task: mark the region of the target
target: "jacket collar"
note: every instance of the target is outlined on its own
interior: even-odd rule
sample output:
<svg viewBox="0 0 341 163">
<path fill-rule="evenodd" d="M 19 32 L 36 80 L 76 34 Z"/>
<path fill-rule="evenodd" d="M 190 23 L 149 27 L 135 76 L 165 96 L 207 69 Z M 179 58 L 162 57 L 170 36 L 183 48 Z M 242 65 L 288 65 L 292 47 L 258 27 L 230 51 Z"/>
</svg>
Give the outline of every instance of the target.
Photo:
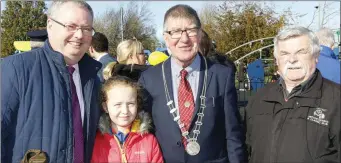
<svg viewBox="0 0 341 163">
<path fill-rule="evenodd" d="M 196 71 L 200 71 L 201 59 L 202 58 L 198 55 L 196 55 L 194 61 L 187 67 L 184 69 L 189 73 L 187 74 L 192 74 L 192 72 Z M 176 77 L 180 77 L 180 72 L 183 68 L 179 65 L 178 65 L 173 57 L 170 57 L 171 63 L 171 68 L 172 72 Z"/>
<path fill-rule="evenodd" d="M 104 59 L 109 56 L 109 53 L 103 53 L 103 54 L 95 60 L 100 61 L 102 60 L 100 59 Z"/>
<path fill-rule="evenodd" d="M 152 125 L 152 121 L 150 116 L 149 113 L 148 113 L 144 111 L 140 111 L 135 119 L 132 124 L 131 129 L 129 132 L 132 132 L 142 134 L 150 133 L 151 132 L 153 128 Z M 111 128 L 111 120 L 108 114 L 108 113 L 103 112 L 100 118 L 98 126 L 99 130 L 102 134 L 108 133 L 110 134 L 112 133 Z"/>
<path fill-rule="evenodd" d="M 47 58 L 53 59 L 52 60 L 56 65 L 58 67 L 65 67 L 66 65 L 64 58 L 62 54 L 52 49 L 52 48 L 48 40 L 49 39 L 47 39 L 44 44 L 43 48 L 46 53 L 45 53 Z"/>
<path fill-rule="evenodd" d="M 304 90 L 299 94 L 294 97 L 305 99 L 313 99 L 315 100 L 321 98 L 322 94 L 321 91 L 323 83 L 323 79 L 321 74 L 317 68 L 316 71 L 317 75 L 314 79 L 313 77 L 313 81 L 308 84 Z M 265 101 L 279 102 L 284 101 L 283 92 L 281 91 L 285 91 L 282 86 L 280 86 L 279 82 L 275 82 L 277 83 L 272 83 L 266 88 L 267 90 L 267 92 L 264 98 L 264 102 Z M 309 103 L 307 100 L 307 105 L 310 105 L 310 100 L 309 101 Z"/>
<path fill-rule="evenodd" d="M 97 75 L 98 70 L 102 67 L 102 64 L 99 62 L 95 60 L 86 54 L 85 54 L 79 62 L 79 66 L 81 78 L 84 79 L 92 77 L 96 75 Z"/>
<path fill-rule="evenodd" d="M 206 69 L 204 57 L 199 53 L 197 54 L 200 58 L 200 66 L 199 85 L 198 90 L 197 97 L 193 97 L 196 98 L 196 103 L 191 121 L 191 125 L 189 130 L 191 130 L 194 124 L 193 121 L 196 116 L 195 116 L 197 113 L 200 107 L 200 100 L 201 102 L 200 95 L 201 97 L 204 81 L 205 67 Z M 169 58 L 161 64 L 164 64 L 165 73 L 165 77 L 167 84 L 168 90 L 170 97 L 171 100 L 174 100 L 173 91 L 172 77 L 171 64 L 171 57 L 169 57 Z M 211 68 L 214 63 L 213 64 L 210 60 L 206 59 L 207 63 L 207 83 L 206 87 L 207 91 L 211 81 L 212 73 L 216 70 L 211 69 Z M 208 97 L 207 93 L 205 94 L 206 98 Z"/>
<path fill-rule="evenodd" d="M 97 71 L 101 68 L 101 63 L 93 59 L 89 56 L 85 54 L 79 62 L 79 66 L 81 78 L 85 78 L 84 79 L 88 78 L 84 76 L 88 76 L 90 77 L 93 75 L 97 75 Z M 66 71 L 66 64 L 64 58 L 64 57 L 61 53 L 54 50 L 52 48 L 48 40 L 46 40 L 44 44 L 43 48 L 46 53 L 46 57 L 51 58 L 52 60 L 58 68 L 59 68 Z M 83 83 L 83 79 L 82 79 L 82 83 Z"/>
<path fill-rule="evenodd" d="M 171 61 L 171 57 L 169 57 L 169 58 L 161 64 L 164 64 L 165 74 L 166 74 L 165 76 L 167 83 L 167 85 L 170 96 L 171 99 L 174 100 L 173 94 L 172 73 L 171 66 L 172 62 Z M 196 101 L 200 101 L 200 96 L 202 92 L 202 87 L 204 79 L 205 65 L 205 61 L 200 53 L 196 54 L 200 57 L 200 67 L 199 84 L 198 91 L 196 99 L 198 100 Z M 206 59 L 207 63 L 207 67 L 208 71 L 207 76 L 207 86 L 209 86 L 210 81 L 212 74 L 211 66 L 214 64 L 210 61 L 211 60 Z"/>
<path fill-rule="evenodd" d="M 337 58 L 332 49 L 326 46 L 322 45 L 320 45 L 321 49 L 320 55 L 322 55 L 330 58 L 337 59 Z"/>
</svg>

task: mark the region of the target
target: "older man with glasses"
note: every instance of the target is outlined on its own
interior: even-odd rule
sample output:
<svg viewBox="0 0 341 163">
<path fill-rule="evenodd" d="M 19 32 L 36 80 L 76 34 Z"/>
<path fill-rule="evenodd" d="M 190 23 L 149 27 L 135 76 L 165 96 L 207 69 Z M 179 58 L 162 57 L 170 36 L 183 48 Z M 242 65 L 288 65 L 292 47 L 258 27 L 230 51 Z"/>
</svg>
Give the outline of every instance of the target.
<svg viewBox="0 0 341 163">
<path fill-rule="evenodd" d="M 90 57 L 84 54 L 88 50 L 94 33 L 93 24 L 93 12 L 91 7 L 84 1 L 54 1 L 49 9 L 48 14 L 47 26 L 48 38 L 43 47 L 24 53 L 7 57 L 2 61 L 1 70 L 1 162 L 19 162 L 24 159 L 29 162 L 41 161 L 52 162 L 83 163 L 89 162 L 91 158 L 95 135 L 100 112 L 97 101 L 100 83 L 96 72 L 101 68 L 101 64 Z"/>
<path fill-rule="evenodd" d="M 189 6 L 185 5 L 175 5 L 166 12 L 164 22 L 164 38 L 171 55 L 166 61 L 148 69 L 142 73 L 139 81 L 145 89 L 146 96 L 145 101 L 147 111 L 151 112 L 155 127 L 155 133 L 162 150 L 165 162 L 185 162 L 192 163 L 209 162 L 224 163 L 228 162 L 235 163 L 242 163 L 247 162 L 246 157 L 246 151 L 244 143 L 244 134 L 237 105 L 236 90 L 233 70 L 220 64 L 213 63 L 198 53 L 199 44 L 202 33 L 200 20 L 195 10 Z"/>
</svg>

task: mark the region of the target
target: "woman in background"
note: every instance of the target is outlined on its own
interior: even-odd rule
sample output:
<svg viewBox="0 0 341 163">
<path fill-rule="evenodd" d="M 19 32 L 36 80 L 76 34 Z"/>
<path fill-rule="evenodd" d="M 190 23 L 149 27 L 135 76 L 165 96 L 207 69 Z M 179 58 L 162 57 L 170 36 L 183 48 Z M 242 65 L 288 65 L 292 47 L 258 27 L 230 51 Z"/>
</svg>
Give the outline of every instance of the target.
<svg viewBox="0 0 341 163">
<path fill-rule="evenodd" d="M 145 51 L 141 42 L 134 38 L 123 41 L 118 45 L 117 50 L 117 58 L 118 64 L 112 65 L 113 68 L 111 70 L 111 76 L 115 76 L 119 71 L 121 76 L 127 76 L 135 81 L 137 81 L 141 73 L 142 72 L 148 68 L 149 66 L 146 65 L 146 60 L 147 58 L 143 51 Z"/>
</svg>

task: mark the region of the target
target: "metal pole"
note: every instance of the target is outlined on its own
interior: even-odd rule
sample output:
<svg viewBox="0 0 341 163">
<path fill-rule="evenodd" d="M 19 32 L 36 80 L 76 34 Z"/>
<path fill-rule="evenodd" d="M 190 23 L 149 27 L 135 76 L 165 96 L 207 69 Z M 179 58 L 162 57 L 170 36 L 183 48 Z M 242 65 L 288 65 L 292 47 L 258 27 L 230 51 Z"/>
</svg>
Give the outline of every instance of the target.
<svg viewBox="0 0 341 163">
<path fill-rule="evenodd" d="M 122 42 L 124 40 L 123 29 L 123 8 L 122 6 L 120 10 L 121 16 L 121 36 Z"/>
<path fill-rule="evenodd" d="M 258 51 L 260 52 L 260 59 L 262 59 L 262 50 Z"/>
<path fill-rule="evenodd" d="M 319 2 L 319 9 L 318 7 L 319 11 L 319 21 L 318 22 L 319 24 L 317 26 L 319 30 L 321 27 L 321 2 Z"/>
</svg>

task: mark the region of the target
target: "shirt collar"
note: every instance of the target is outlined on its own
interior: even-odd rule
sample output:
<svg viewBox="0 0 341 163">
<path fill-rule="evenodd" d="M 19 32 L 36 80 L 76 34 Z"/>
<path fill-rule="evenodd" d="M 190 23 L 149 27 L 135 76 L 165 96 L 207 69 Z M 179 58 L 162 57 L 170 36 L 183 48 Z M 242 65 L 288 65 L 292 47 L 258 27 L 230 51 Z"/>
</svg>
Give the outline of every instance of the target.
<svg viewBox="0 0 341 163">
<path fill-rule="evenodd" d="M 185 69 L 188 73 L 189 75 L 193 75 L 193 73 L 191 72 L 200 71 L 200 63 L 201 59 L 199 55 L 197 54 L 193 62 L 187 67 Z M 180 72 L 183 68 L 177 64 L 174 58 L 172 57 L 171 56 L 171 61 L 172 73 L 174 73 L 176 77 L 180 77 Z"/>
<path fill-rule="evenodd" d="M 111 127 L 109 131 L 110 133 L 110 135 L 116 136 L 120 143 L 123 144 L 126 140 L 128 136 L 130 130 L 129 129 L 124 132 L 118 131 L 119 132 L 114 132 Z"/>
<path fill-rule="evenodd" d="M 96 59 L 98 61 L 104 56 L 108 54 L 109 53 L 103 53 L 101 56 Z"/>
<path fill-rule="evenodd" d="M 285 79 L 280 78 L 279 84 L 282 88 L 284 97 L 286 98 L 284 99 L 288 99 L 294 96 L 298 95 L 306 90 L 310 87 L 317 76 L 318 73 L 315 69 L 315 72 L 305 81 L 298 85 L 294 87 L 290 93 L 286 90 L 286 86 L 284 80 Z"/>
<path fill-rule="evenodd" d="M 78 63 L 71 66 L 74 68 L 75 68 L 74 74 L 75 73 L 79 73 L 79 67 Z M 68 64 L 67 66 L 69 66 Z"/>
</svg>

